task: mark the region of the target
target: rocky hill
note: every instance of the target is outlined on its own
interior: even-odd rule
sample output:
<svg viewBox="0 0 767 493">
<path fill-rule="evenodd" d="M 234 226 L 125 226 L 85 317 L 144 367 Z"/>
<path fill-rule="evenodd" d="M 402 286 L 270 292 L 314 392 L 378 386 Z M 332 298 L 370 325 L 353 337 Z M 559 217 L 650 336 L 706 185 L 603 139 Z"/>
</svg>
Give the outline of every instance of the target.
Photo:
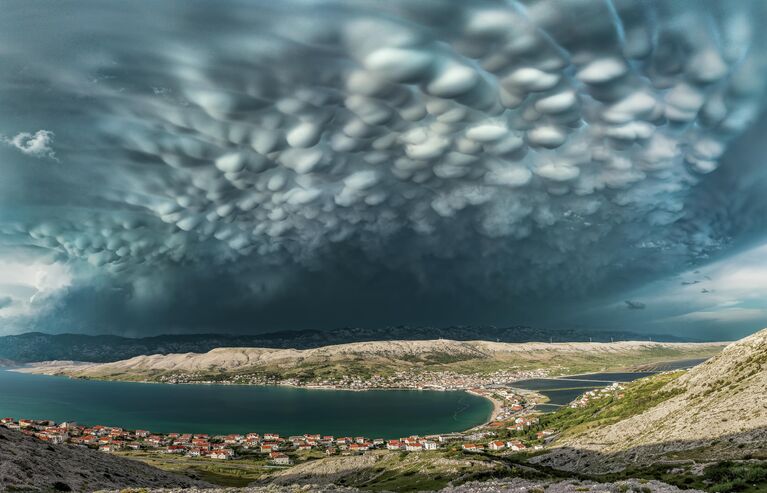
<svg viewBox="0 0 767 493">
<path fill-rule="evenodd" d="M 344 344 L 311 349 L 221 348 L 202 354 L 193 353 L 141 356 L 113 363 L 91 364 L 56 362 L 34 365 L 22 371 L 79 377 L 133 380 L 156 379 L 169 374 L 197 373 L 213 377 L 218 375 L 253 372 L 277 372 L 284 377 L 291 375 L 333 371 L 342 373 L 371 371 L 380 372 L 436 367 L 460 371 L 488 370 L 513 367 L 522 368 L 548 368 L 596 370 L 611 366 L 639 362 L 711 356 L 724 346 L 720 343 L 665 343 L 632 341 L 611 343 L 525 343 L 519 344 L 478 341 L 456 341 L 440 339 L 427 341 L 384 341 Z"/>
<path fill-rule="evenodd" d="M 534 481 L 516 478 L 507 480 L 497 480 L 482 482 L 472 482 L 456 486 L 450 486 L 434 491 L 440 493 L 533 493 L 537 492 L 556 493 L 576 493 L 581 492 L 604 493 L 624 493 L 631 492 L 654 493 L 703 493 L 699 490 L 689 489 L 681 490 L 676 487 L 657 481 L 646 481 L 630 480 L 607 483 L 597 483 L 590 481 L 569 480 L 565 481 Z M 361 489 L 332 485 L 321 485 L 311 484 L 299 487 L 294 485 L 284 486 L 255 486 L 243 488 L 222 488 L 202 490 L 194 488 L 190 489 L 166 489 L 148 490 L 142 493 L 302 493 L 306 492 L 319 493 L 363 493 Z M 123 493 L 121 492 L 102 492 L 106 493 Z"/>
<path fill-rule="evenodd" d="M 613 470 L 629 464 L 646 463 L 666 458 L 720 459 L 750 457 L 767 459 L 767 329 L 727 347 L 718 355 L 668 383 L 658 391 L 670 397 L 645 411 L 607 426 L 595 426 L 560 440 L 557 449 L 539 458 L 538 462 L 560 468 L 572 470 Z"/>
<path fill-rule="evenodd" d="M 140 338 L 131 338 L 109 335 L 60 334 L 53 335 L 36 332 L 0 337 L 0 358 L 24 363 L 55 360 L 69 360 L 95 362 L 106 362 L 122 360 L 141 355 L 195 352 L 202 353 L 221 347 L 249 347 L 306 349 L 347 343 L 392 340 L 426 340 L 442 338 L 464 341 L 480 339 L 512 343 L 531 342 L 593 341 L 601 342 L 649 339 L 666 342 L 692 342 L 668 335 L 637 334 L 625 331 L 599 331 L 579 329 L 546 329 L 523 326 L 496 327 L 492 326 L 455 326 L 449 327 L 413 326 L 398 326 L 378 328 L 363 328 L 349 327 L 326 330 L 281 331 L 252 335 L 200 334 L 176 335 L 164 335 Z"/>
<path fill-rule="evenodd" d="M 126 487 L 169 488 L 203 488 L 209 486 L 205 483 L 159 470 L 143 463 L 84 448 L 65 445 L 51 445 L 19 432 L 0 427 L 0 491 L 92 491 L 100 489 L 118 489 Z"/>
</svg>

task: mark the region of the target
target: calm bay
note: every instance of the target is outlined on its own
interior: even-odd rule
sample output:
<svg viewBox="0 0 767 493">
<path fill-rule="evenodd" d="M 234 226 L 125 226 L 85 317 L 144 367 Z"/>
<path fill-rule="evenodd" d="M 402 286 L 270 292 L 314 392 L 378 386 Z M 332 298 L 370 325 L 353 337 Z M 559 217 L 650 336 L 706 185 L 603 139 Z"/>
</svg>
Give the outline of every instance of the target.
<svg viewBox="0 0 767 493">
<path fill-rule="evenodd" d="M 291 435 L 313 433 L 390 438 L 465 430 L 486 421 L 492 412 L 492 404 L 486 399 L 459 391 L 410 391 L 387 390 L 349 391 L 267 386 L 150 384 L 83 380 L 0 371 L 0 417 L 51 419 L 58 422 L 71 421 L 89 425 L 99 424 L 134 429 L 147 429 L 154 432 L 180 432 L 218 434 L 254 432 L 269 432 Z"/>
</svg>

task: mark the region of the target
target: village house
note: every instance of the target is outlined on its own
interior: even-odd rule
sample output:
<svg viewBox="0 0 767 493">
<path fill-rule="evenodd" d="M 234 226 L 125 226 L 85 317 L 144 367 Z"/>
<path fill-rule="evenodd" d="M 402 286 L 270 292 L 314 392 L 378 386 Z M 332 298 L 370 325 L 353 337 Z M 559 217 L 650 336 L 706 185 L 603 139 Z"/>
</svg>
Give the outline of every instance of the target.
<svg viewBox="0 0 767 493">
<path fill-rule="evenodd" d="M 536 433 L 536 438 L 538 439 L 542 439 L 550 436 L 554 434 L 554 431 L 550 430 L 544 430 Z"/>
<path fill-rule="evenodd" d="M 271 452 L 269 456 L 272 463 L 276 465 L 291 465 L 292 463 L 291 459 L 286 455 L 282 453 L 278 452 Z"/>
<path fill-rule="evenodd" d="M 199 438 L 195 438 L 191 441 L 192 446 L 203 449 L 208 450 L 209 450 L 211 446 L 207 439 Z"/>
<path fill-rule="evenodd" d="M 488 449 L 496 451 L 504 449 L 506 445 L 503 441 L 493 441 L 488 444 Z"/>
<path fill-rule="evenodd" d="M 168 454 L 182 454 L 186 452 L 187 451 L 187 447 L 180 445 L 169 445 L 171 446 L 167 446 L 164 452 Z"/>
<path fill-rule="evenodd" d="M 230 434 L 232 435 L 228 435 L 223 439 L 224 443 L 232 445 L 237 444 L 245 439 L 242 435 L 240 435 Z"/>
<path fill-rule="evenodd" d="M 405 450 L 408 451 L 414 452 L 423 450 L 423 448 L 421 444 L 417 442 L 413 443 L 406 443 L 405 446 Z"/>
<path fill-rule="evenodd" d="M 282 447 L 280 443 L 274 442 L 262 442 L 261 447 L 261 453 L 265 453 L 273 451 L 277 451 L 281 449 Z"/>
<path fill-rule="evenodd" d="M 447 442 L 463 440 L 464 439 L 463 435 L 455 434 L 446 434 L 444 435 L 439 435 L 437 436 L 437 440 L 441 443 L 445 443 Z"/>
<path fill-rule="evenodd" d="M 419 443 L 419 437 L 415 436 L 411 436 L 406 438 L 401 438 L 400 441 L 407 445 L 408 444 Z"/>
<path fill-rule="evenodd" d="M 389 440 L 387 443 L 386 448 L 389 450 L 400 450 L 402 447 L 402 443 L 398 440 Z"/>
<path fill-rule="evenodd" d="M 49 442 L 53 444 L 64 444 L 67 438 L 66 434 L 60 433 L 47 433 L 46 436 Z"/>
<path fill-rule="evenodd" d="M 145 442 L 148 444 L 158 446 L 163 443 L 164 440 L 163 437 L 157 435 L 153 435 L 146 438 Z"/>
<path fill-rule="evenodd" d="M 212 459 L 225 460 L 230 459 L 235 454 L 229 449 L 219 449 L 211 451 L 208 457 Z"/>
<path fill-rule="evenodd" d="M 506 443 L 507 447 L 511 449 L 513 451 L 518 451 L 525 450 L 527 447 L 521 442 L 517 440 L 513 440 Z"/>
<path fill-rule="evenodd" d="M 483 450 L 483 446 L 481 445 L 471 443 L 467 443 L 462 445 L 462 449 L 465 451 L 470 452 L 478 452 Z"/>
</svg>

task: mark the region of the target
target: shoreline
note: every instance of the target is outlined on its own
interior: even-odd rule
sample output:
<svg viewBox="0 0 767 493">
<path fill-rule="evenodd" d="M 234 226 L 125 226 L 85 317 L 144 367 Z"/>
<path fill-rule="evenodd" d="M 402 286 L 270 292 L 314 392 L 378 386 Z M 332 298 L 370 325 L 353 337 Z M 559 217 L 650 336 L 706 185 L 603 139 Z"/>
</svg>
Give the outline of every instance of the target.
<svg viewBox="0 0 767 493">
<path fill-rule="evenodd" d="M 493 422 L 500 412 L 503 407 L 503 403 L 497 399 L 482 394 L 469 389 L 463 391 L 469 394 L 486 399 L 486 400 L 490 401 L 493 407 L 490 415 L 486 421 L 481 424 L 472 427 L 464 431 L 469 431 L 477 429 L 486 426 L 490 423 Z"/>
</svg>

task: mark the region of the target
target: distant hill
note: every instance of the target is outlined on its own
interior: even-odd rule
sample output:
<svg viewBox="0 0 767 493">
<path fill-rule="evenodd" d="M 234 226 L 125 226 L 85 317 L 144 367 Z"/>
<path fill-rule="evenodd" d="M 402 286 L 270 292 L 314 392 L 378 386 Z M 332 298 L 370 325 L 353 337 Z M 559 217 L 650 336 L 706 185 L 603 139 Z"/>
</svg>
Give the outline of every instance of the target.
<svg viewBox="0 0 767 493">
<path fill-rule="evenodd" d="M 767 329 L 725 347 L 723 351 L 706 362 L 675 378 L 673 374 L 655 376 L 635 383 L 634 387 L 653 388 L 652 392 L 635 399 L 638 410 L 648 400 L 657 398 L 660 402 L 616 422 L 610 417 L 621 404 L 620 400 L 595 411 L 593 415 L 581 420 L 576 427 L 576 433 L 569 433 L 557 442 L 557 448 L 536 459 L 542 464 L 568 470 L 608 471 L 623 467 L 627 464 L 648 463 L 669 459 L 714 460 L 753 458 L 767 458 Z M 669 380 L 655 389 L 653 381 Z M 630 386 L 627 395 L 633 391 Z"/>
<path fill-rule="evenodd" d="M 200 354 L 144 355 L 116 362 L 94 363 L 51 362 L 32 366 L 22 371 L 85 378 L 114 380 L 165 381 L 169 378 L 200 381 L 227 381 L 236 376 L 259 375 L 273 375 L 313 382 L 352 375 L 361 377 L 394 373 L 398 371 L 426 369 L 450 370 L 462 373 L 472 373 L 514 368 L 526 370 L 546 368 L 568 373 L 624 368 L 631 364 L 706 357 L 716 354 L 723 348 L 723 343 L 668 343 L 629 341 L 610 343 L 573 342 L 567 343 L 503 343 L 484 341 L 456 341 L 439 339 L 428 341 L 376 341 L 327 346 L 303 350 L 258 348 L 219 348 Z"/>
<path fill-rule="evenodd" d="M 650 339 L 661 342 L 694 342 L 688 339 L 658 335 L 643 335 L 622 331 L 603 332 L 577 329 L 549 330 L 523 326 L 500 327 L 488 326 L 456 326 L 444 328 L 399 326 L 378 329 L 358 328 L 342 328 L 330 330 L 311 330 L 275 332 L 255 335 L 224 335 L 216 334 L 164 335 L 141 338 L 129 338 L 109 335 L 47 334 L 36 332 L 0 337 L 0 358 L 22 363 L 55 360 L 66 360 L 96 362 L 106 362 L 122 360 L 141 355 L 178 353 L 204 353 L 216 348 L 227 347 L 245 347 L 306 349 L 346 343 L 393 340 L 431 340 L 443 338 L 460 341 L 481 340 L 518 343 L 527 342 L 602 342 Z"/>
<path fill-rule="evenodd" d="M 104 489 L 118 489 L 129 487 L 166 488 L 207 487 L 207 483 L 159 470 L 143 463 L 81 447 L 66 445 L 52 445 L 15 431 L 0 427 L 0 491 L 92 491 Z"/>
</svg>

